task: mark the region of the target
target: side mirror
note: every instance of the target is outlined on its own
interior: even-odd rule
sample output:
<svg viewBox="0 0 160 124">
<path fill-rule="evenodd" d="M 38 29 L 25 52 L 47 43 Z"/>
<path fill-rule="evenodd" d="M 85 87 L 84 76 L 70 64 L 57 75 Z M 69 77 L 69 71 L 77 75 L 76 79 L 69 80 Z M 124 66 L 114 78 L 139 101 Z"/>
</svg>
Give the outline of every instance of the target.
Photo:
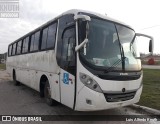
<svg viewBox="0 0 160 124">
<path fill-rule="evenodd" d="M 150 54 L 148 54 L 142 57 L 135 57 L 138 59 L 144 58 L 149 56 L 153 54 L 153 51 L 154 41 L 153 37 L 145 34 L 137 33 L 136 32 L 136 36 L 140 36 L 149 38 L 150 39 L 149 44 L 149 50 Z"/>
<path fill-rule="evenodd" d="M 89 26 L 89 21 L 91 21 L 91 18 L 89 16 L 85 15 L 75 15 L 74 18 L 76 20 L 81 19 L 81 20 L 86 22 L 86 26 L 85 31 L 86 36 L 83 42 L 79 45 L 75 47 L 75 51 L 77 52 L 78 51 L 83 47 L 84 47 L 84 52 L 86 55 L 86 46 L 85 46 L 88 42 Z"/>
<path fill-rule="evenodd" d="M 153 52 L 152 47 L 153 49 L 152 44 L 152 40 L 150 40 L 149 43 L 149 51 L 150 53 Z"/>
<path fill-rule="evenodd" d="M 76 52 L 80 50 L 79 49 L 83 48 L 82 47 L 88 43 L 88 39 L 86 38 L 81 44 L 75 47 L 75 50 Z"/>
</svg>

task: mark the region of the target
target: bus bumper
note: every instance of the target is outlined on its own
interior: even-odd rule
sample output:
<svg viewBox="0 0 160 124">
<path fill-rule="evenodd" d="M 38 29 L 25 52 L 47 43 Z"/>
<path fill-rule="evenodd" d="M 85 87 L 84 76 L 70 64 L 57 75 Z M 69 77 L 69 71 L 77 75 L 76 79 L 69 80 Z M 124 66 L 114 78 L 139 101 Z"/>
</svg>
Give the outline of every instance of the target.
<svg viewBox="0 0 160 124">
<path fill-rule="evenodd" d="M 136 103 L 140 100 L 140 96 L 142 92 L 142 89 L 143 85 L 141 85 L 141 86 L 136 92 L 134 98 L 129 100 L 117 102 L 107 102 L 107 101 L 103 93 L 100 93 L 92 90 L 85 86 L 81 90 L 77 95 L 75 110 L 78 111 L 93 111 L 109 109 L 119 107 L 130 105 Z"/>
</svg>

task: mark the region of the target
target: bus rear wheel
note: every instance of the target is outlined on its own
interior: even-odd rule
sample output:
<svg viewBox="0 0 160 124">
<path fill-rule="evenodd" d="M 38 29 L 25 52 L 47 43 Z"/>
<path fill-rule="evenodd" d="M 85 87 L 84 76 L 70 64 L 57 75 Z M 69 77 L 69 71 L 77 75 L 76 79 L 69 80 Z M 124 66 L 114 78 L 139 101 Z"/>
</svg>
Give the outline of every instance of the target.
<svg viewBox="0 0 160 124">
<path fill-rule="evenodd" d="M 46 81 L 45 84 L 44 91 L 44 95 L 46 103 L 50 106 L 52 106 L 55 105 L 53 106 L 57 105 L 58 102 L 52 99 L 51 96 L 51 91 L 50 86 L 48 81 Z"/>
<path fill-rule="evenodd" d="M 20 84 L 21 83 L 16 80 L 16 74 L 14 70 L 13 72 L 13 79 L 14 85 L 19 86 Z"/>
</svg>

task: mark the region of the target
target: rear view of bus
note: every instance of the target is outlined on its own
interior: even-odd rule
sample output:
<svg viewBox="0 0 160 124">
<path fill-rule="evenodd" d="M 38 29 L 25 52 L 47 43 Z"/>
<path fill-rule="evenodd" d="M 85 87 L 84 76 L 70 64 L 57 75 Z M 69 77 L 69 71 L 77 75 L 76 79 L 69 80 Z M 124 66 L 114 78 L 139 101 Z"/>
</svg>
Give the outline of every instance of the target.
<svg viewBox="0 0 160 124">
<path fill-rule="evenodd" d="M 46 102 L 50 105 L 56 101 L 61 103 L 77 111 L 92 111 L 101 110 L 124 106 L 136 103 L 139 101 L 143 86 L 142 81 L 143 74 L 141 65 L 140 54 L 137 49 L 137 40 L 136 36 L 142 36 L 150 39 L 149 48 L 149 52 L 153 54 L 153 38 L 147 35 L 136 33 L 130 26 L 105 16 L 90 12 L 78 10 L 71 10 L 66 12 L 17 40 L 9 45 L 9 49 L 7 63 L 7 70 L 13 76 L 14 81 L 18 81 L 40 92 L 41 96 L 46 98 Z"/>
</svg>

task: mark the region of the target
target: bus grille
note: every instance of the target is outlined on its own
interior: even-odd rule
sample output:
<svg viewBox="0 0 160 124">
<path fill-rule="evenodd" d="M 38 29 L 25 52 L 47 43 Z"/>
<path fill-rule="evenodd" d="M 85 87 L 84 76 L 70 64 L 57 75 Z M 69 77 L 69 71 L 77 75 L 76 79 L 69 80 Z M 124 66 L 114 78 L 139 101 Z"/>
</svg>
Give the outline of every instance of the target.
<svg viewBox="0 0 160 124">
<path fill-rule="evenodd" d="M 104 93 L 104 95 L 106 99 L 107 102 L 117 102 L 129 100 L 134 98 L 136 91 L 132 92 L 122 93 Z"/>
</svg>

